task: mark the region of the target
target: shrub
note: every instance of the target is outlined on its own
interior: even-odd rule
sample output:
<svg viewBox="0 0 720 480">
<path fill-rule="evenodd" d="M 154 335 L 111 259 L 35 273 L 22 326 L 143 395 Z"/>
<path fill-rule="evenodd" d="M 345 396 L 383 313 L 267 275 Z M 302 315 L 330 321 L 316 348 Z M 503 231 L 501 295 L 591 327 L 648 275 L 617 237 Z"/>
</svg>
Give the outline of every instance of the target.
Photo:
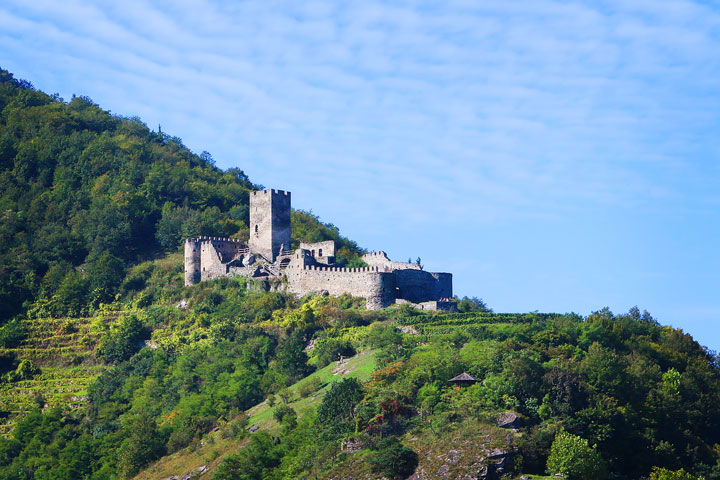
<svg viewBox="0 0 720 480">
<path fill-rule="evenodd" d="M 340 435 L 354 431 L 355 425 L 355 408 L 363 397 L 363 388 L 359 381 L 353 378 L 346 378 L 338 382 L 333 384 L 330 390 L 325 396 L 318 410 L 317 422 L 331 434 Z"/>
<path fill-rule="evenodd" d="M 277 422 L 282 425 L 290 428 L 294 428 L 297 424 L 297 414 L 293 408 L 285 404 L 281 404 L 275 408 L 273 412 L 273 416 Z"/>
<path fill-rule="evenodd" d="M 373 448 L 373 453 L 368 457 L 368 462 L 371 466 L 373 472 L 387 478 L 394 480 L 402 480 L 407 478 L 414 473 L 419 461 L 417 453 L 410 449 L 404 447 L 397 437 L 389 437 L 382 440 Z"/>
<path fill-rule="evenodd" d="M 99 350 L 106 361 L 110 363 L 119 363 L 128 359 L 141 348 L 141 341 L 146 335 L 142 322 L 134 315 L 130 315 L 121 319 L 117 328 L 102 339 L 100 348 Z"/>
<path fill-rule="evenodd" d="M 274 439 L 266 432 L 256 432 L 251 438 L 248 446 L 238 453 L 227 457 L 221 462 L 212 480 L 250 480 L 268 478 L 271 471 L 280 464 L 282 456 L 278 446 L 276 446 Z"/>
<path fill-rule="evenodd" d="M 227 424 L 225 429 L 222 430 L 221 435 L 224 438 L 240 438 L 244 436 L 246 432 L 247 427 L 249 423 L 249 418 L 246 414 L 242 414 L 237 418 L 232 420 Z"/>
<path fill-rule="evenodd" d="M 27 330 L 24 323 L 18 319 L 13 319 L 0 328 L 0 347 L 9 348 L 17 347 L 27 336 Z"/>
<path fill-rule="evenodd" d="M 35 365 L 32 361 L 28 359 L 23 359 L 19 364 L 16 370 L 11 372 L 7 374 L 8 381 L 13 382 L 32 379 L 36 375 L 40 374 L 40 368 Z"/>
<path fill-rule="evenodd" d="M 298 387 L 298 393 L 301 398 L 305 398 L 311 395 L 316 392 L 322 388 L 322 383 L 319 378 L 314 378 L 309 380 Z"/>
<path fill-rule="evenodd" d="M 551 452 L 547 462 L 547 470 L 553 474 L 562 474 L 569 480 L 591 480 L 603 478 L 604 470 L 604 463 L 595 446 L 590 447 L 587 440 L 561 430 L 556 436 L 551 448 Z"/>
<path fill-rule="evenodd" d="M 654 467 L 648 480 L 704 480 L 704 477 L 695 476 L 689 473 L 682 469 L 676 471 L 672 471 L 664 468 Z"/>
<path fill-rule="evenodd" d="M 317 367 L 321 368 L 335 361 L 337 361 L 339 356 L 348 357 L 354 356 L 356 352 L 351 343 L 346 340 L 331 338 L 317 343 L 316 350 L 318 361 Z"/>
</svg>

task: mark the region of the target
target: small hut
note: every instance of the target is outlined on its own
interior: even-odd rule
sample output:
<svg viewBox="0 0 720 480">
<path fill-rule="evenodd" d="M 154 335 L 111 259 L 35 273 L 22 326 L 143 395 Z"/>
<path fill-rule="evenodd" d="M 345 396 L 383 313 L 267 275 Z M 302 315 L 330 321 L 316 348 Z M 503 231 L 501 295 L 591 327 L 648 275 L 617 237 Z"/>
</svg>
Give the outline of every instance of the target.
<svg viewBox="0 0 720 480">
<path fill-rule="evenodd" d="M 470 386 L 478 381 L 467 373 L 464 372 L 459 375 L 449 380 L 449 382 L 454 383 L 458 391 L 462 387 L 466 386 Z"/>
</svg>

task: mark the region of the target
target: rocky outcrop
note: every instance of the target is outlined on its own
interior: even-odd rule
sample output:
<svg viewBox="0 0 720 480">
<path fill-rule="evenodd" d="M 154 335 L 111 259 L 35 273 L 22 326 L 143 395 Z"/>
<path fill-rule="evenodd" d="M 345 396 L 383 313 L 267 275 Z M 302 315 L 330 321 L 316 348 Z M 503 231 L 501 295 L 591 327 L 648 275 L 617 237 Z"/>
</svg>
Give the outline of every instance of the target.
<svg viewBox="0 0 720 480">
<path fill-rule="evenodd" d="M 510 411 L 507 411 L 500 414 L 496 420 L 496 424 L 501 428 L 510 429 L 516 431 L 520 426 L 521 421 L 518 415 Z"/>
<path fill-rule="evenodd" d="M 428 452 L 421 458 L 420 463 L 416 471 L 408 480 L 498 480 L 503 474 L 508 473 L 511 465 L 513 453 L 511 447 L 490 449 L 483 445 L 478 445 L 471 441 L 464 441 L 462 446 L 439 454 L 435 451 Z"/>
</svg>

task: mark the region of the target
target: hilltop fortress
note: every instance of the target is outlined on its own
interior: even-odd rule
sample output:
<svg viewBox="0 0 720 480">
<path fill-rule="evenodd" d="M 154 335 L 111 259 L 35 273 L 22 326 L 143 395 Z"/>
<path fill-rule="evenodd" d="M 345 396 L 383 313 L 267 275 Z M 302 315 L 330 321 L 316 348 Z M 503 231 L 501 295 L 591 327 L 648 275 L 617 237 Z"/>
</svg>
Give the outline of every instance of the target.
<svg viewBox="0 0 720 480">
<path fill-rule="evenodd" d="M 185 286 L 218 277 L 238 275 L 264 281 L 299 295 L 315 292 L 336 295 L 347 293 L 353 296 L 366 298 L 367 309 L 380 309 L 395 303 L 413 303 L 424 309 L 454 309 L 456 304 L 452 300 L 452 273 L 428 273 L 417 264 L 391 261 L 383 251 L 365 254 L 361 259 L 369 266 L 361 268 L 346 268 L 337 266 L 335 259 L 335 242 L 331 240 L 317 243 L 300 243 L 297 249 L 291 251 L 291 192 L 269 189 L 250 193 L 249 205 L 250 237 L 247 245 L 235 239 L 212 237 L 188 238 L 185 242 Z"/>
</svg>

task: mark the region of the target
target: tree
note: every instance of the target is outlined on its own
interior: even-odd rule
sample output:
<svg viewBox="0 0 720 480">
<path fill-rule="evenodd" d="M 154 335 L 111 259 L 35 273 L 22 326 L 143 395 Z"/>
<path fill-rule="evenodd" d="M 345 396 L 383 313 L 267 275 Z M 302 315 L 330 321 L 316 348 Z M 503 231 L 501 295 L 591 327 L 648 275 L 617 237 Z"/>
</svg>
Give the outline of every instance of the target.
<svg viewBox="0 0 720 480">
<path fill-rule="evenodd" d="M 93 264 L 90 270 L 89 280 L 90 284 L 91 300 L 95 304 L 112 300 L 114 293 L 122 282 L 124 275 L 124 268 L 122 260 L 108 252 L 103 252 Z"/>
<path fill-rule="evenodd" d="M 130 315 L 120 319 L 119 324 L 116 329 L 112 331 L 101 340 L 100 351 L 106 361 L 110 363 L 119 363 L 128 359 L 141 348 L 141 341 L 146 335 L 142 322 L 134 315 Z"/>
<path fill-rule="evenodd" d="M 551 452 L 547 462 L 547 470 L 553 474 L 560 474 L 569 480 L 591 480 L 603 478 L 605 467 L 604 462 L 594 446 L 590 447 L 587 440 L 569 433 L 562 429 L 556 436 L 551 447 Z"/>
<path fill-rule="evenodd" d="M 177 250 L 181 243 L 182 239 L 182 231 L 183 225 L 190 216 L 190 211 L 188 207 L 176 207 L 173 203 L 168 201 L 163 205 L 161 213 L 162 215 L 157 224 L 156 239 L 165 250 L 169 251 L 173 251 Z"/>
<path fill-rule="evenodd" d="M 27 336 L 27 329 L 25 324 L 22 320 L 15 318 L 1 327 L 0 328 L 0 347 L 11 348 L 18 346 Z"/>
<path fill-rule="evenodd" d="M 482 312 L 493 312 L 482 299 L 477 297 L 468 297 L 466 296 L 459 300 L 457 306 L 459 312 L 475 312 L 473 311 Z"/>
<path fill-rule="evenodd" d="M 329 391 L 325 396 L 318 410 L 318 423 L 327 431 L 332 434 L 340 435 L 353 432 L 355 425 L 355 408 L 363 397 L 364 393 L 363 388 L 359 381 L 354 378 L 346 378 L 338 382 L 334 383 Z"/>
<path fill-rule="evenodd" d="M 313 371 L 313 367 L 307 364 L 308 358 L 304 349 L 305 343 L 299 331 L 297 331 L 292 334 L 281 341 L 277 347 L 276 366 L 279 371 L 288 376 L 288 382 L 293 383 L 304 377 Z"/>
<path fill-rule="evenodd" d="M 274 408 L 273 416 L 277 422 L 286 427 L 292 429 L 297 425 L 297 414 L 293 408 L 286 404 L 282 404 Z"/>
<path fill-rule="evenodd" d="M 165 453 L 165 442 L 157 429 L 156 421 L 146 413 L 134 416 L 124 430 L 130 434 L 123 442 L 118 453 L 119 460 L 118 467 L 121 473 L 127 477 L 131 477 L 135 475 L 146 465 Z"/>
<path fill-rule="evenodd" d="M 268 474 L 276 467 L 280 464 L 282 456 L 272 437 L 266 432 L 258 432 L 253 434 L 248 445 L 238 453 L 230 456 L 223 460 L 212 480 L 260 480 L 264 478 L 268 478 Z"/>
<path fill-rule="evenodd" d="M 676 471 L 672 471 L 664 468 L 654 467 L 650 475 L 649 480 L 704 480 L 704 477 L 698 476 L 693 475 L 689 473 L 682 469 Z"/>
<path fill-rule="evenodd" d="M 341 355 L 346 358 L 349 357 L 354 356 L 356 352 L 352 345 L 349 341 L 335 338 L 330 338 L 319 342 L 316 346 L 316 352 L 318 360 L 317 365 L 319 369 L 337 360 L 339 355 Z"/>
<path fill-rule="evenodd" d="M 404 480 L 414 473 L 419 461 L 417 453 L 408 448 L 405 448 L 397 437 L 389 437 L 380 441 L 373 450 L 373 453 L 369 456 L 368 461 L 374 473 L 393 480 Z"/>
</svg>

